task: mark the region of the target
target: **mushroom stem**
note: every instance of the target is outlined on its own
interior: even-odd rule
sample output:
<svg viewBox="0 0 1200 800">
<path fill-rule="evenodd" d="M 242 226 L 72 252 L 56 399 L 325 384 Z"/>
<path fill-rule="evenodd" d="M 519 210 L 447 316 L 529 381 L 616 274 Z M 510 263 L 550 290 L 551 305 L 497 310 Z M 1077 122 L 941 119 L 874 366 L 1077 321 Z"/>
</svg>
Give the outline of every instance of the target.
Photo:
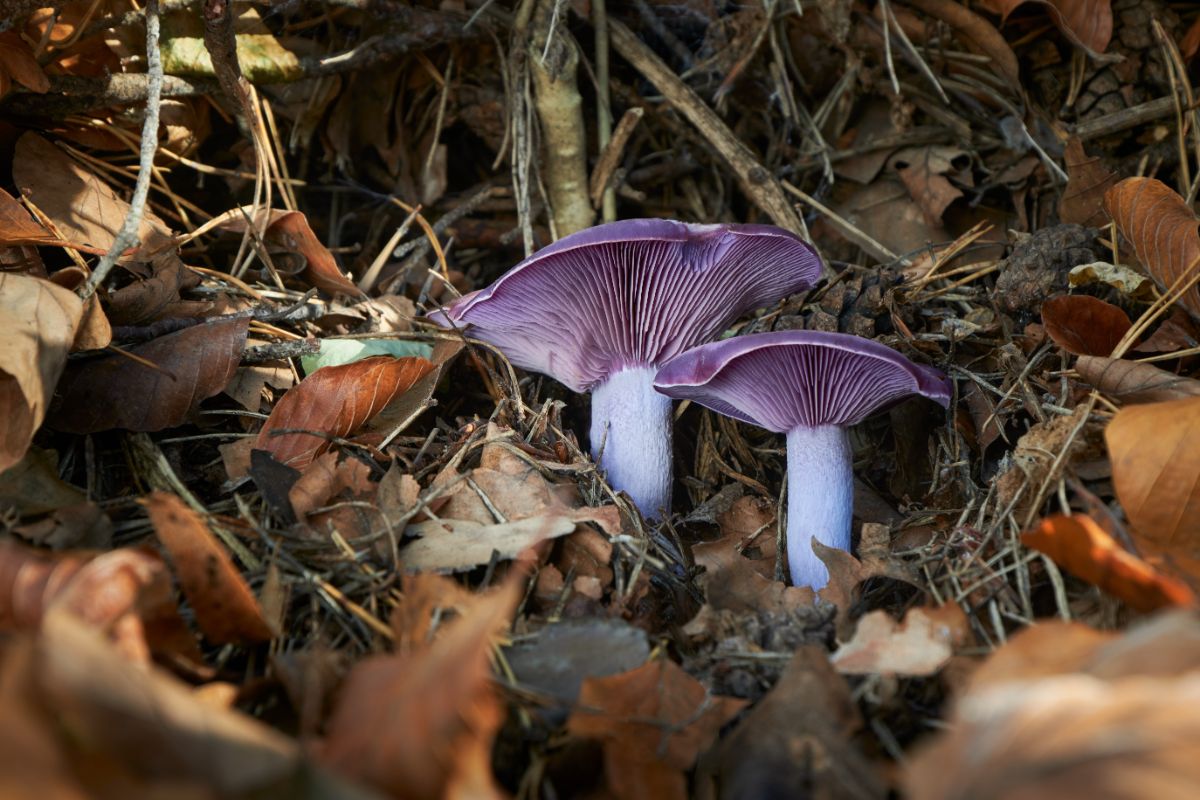
<svg viewBox="0 0 1200 800">
<path fill-rule="evenodd" d="M 628 493 L 642 514 L 649 519 L 659 519 L 670 510 L 672 475 L 672 399 L 654 390 L 653 381 L 657 369 L 653 367 L 633 367 L 615 373 L 606 381 L 596 386 L 592 392 L 591 449 L 598 464 L 604 469 L 613 488 Z"/>
<path fill-rule="evenodd" d="M 813 551 L 811 541 L 815 536 L 823 545 L 850 550 L 853 497 L 852 453 L 846 428 L 835 424 L 811 427 L 797 427 L 787 434 L 788 495 L 786 548 L 791 579 L 794 586 L 808 586 L 817 591 L 828 583 L 828 569 Z"/>
</svg>

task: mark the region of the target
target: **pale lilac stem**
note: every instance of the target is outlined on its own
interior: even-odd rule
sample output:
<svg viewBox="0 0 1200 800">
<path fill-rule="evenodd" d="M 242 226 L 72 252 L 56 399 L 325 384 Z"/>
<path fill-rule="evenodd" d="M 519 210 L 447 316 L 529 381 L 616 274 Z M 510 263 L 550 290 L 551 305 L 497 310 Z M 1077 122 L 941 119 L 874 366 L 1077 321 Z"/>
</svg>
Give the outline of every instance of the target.
<svg viewBox="0 0 1200 800">
<path fill-rule="evenodd" d="M 852 454 L 846 429 L 840 426 L 825 425 L 814 427 L 798 427 L 787 434 L 788 494 L 787 523 L 787 552 L 792 585 L 821 589 L 828 581 L 827 568 L 812 550 L 811 541 L 814 537 L 824 545 L 850 551 L 853 498 Z"/>
<path fill-rule="evenodd" d="M 606 473 L 612 488 L 628 493 L 642 514 L 649 519 L 661 519 L 670 509 L 672 481 L 672 399 L 654 390 L 653 383 L 657 369 L 652 367 L 635 367 L 618 372 L 592 390 L 591 446 L 593 455 Z"/>
</svg>

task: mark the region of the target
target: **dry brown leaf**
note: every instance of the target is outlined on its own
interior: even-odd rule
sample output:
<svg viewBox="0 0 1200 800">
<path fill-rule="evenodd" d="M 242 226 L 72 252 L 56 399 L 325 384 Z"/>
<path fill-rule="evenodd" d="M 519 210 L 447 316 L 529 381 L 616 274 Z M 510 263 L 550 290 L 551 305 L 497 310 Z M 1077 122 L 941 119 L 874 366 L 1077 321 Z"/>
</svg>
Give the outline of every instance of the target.
<svg viewBox="0 0 1200 800">
<path fill-rule="evenodd" d="M 152 665 L 132 664 L 73 616 L 55 610 L 45 617 L 36 650 L 36 684 L 40 701 L 52 712 L 56 730 L 70 730 L 69 742 L 75 766 L 103 767 L 97 783 L 124 777 L 164 783 L 157 793 L 125 795 L 152 797 L 234 797 L 283 791 L 300 765 L 301 755 L 294 741 L 245 714 L 213 706 L 198 699 L 191 687 Z M 204 786 L 205 794 L 191 794 Z"/>
<path fill-rule="evenodd" d="M 1035 2 L 1046 7 L 1049 14 L 1059 28 L 1071 41 L 1095 54 L 1103 53 L 1111 40 L 1113 29 L 1113 14 L 1110 0 L 985 0 L 985 5 L 1005 18 L 1014 10 L 1026 2 Z"/>
<path fill-rule="evenodd" d="M 1192 24 L 1180 41 L 1179 46 L 1182 56 L 1186 59 L 1191 59 L 1200 49 L 1200 16 Z"/>
<path fill-rule="evenodd" d="M 1155 569 L 1151 564 L 1121 548 L 1107 533 L 1088 516 L 1078 514 L 1070 516 L 1059 515 L 1048 517 L 1034 530 L 1021 536 L 1024 544 L 1045 554 L 1061 567 L 1118 598 L 1137 610 L 1150 611 L 1165 606 L 1194 604 L 1196 597 L 1186 584 Z"/>
<path fill-rule="evenodd" d="M 1140 539 L 1157 546 L 1193 556 L 1200 547 L 1200 397 L 1167 402 L 1130 406 L 1120 410 L 1106 427 L 1105 438 L 1112 462 L 1114 488 L 1130 522 Z"/>
<path fill-rule="evenodd" d="M 330 251 L 323 245 L 309 226 L 306 216 L 300 212 L 286 212 L 274 219 L 268 227 L 265 238 L 270 243 L 282 246 L 288 250 L 297 253 L 305 259 L 304 277 L 312 285 L 331 295 L 348 294 L 357 297 L 362 295 L 356 284 L 342 273 Z"/>
<path fill-rule="evenodd" d="M 1182 197 L 1159 180 L 1148 178 L 1127 178 L 1105 193 L 1105 207 L 1123 235 L 1133 247 L 1140 262 L 1164 291 L 1192 268 L 1191 276 L 1200 268 L 1200 234 L 1197 229 L 1200 222 Z M 1195 316 L 1200 317 L 1200 289 L 1193 285 L 1179 300 L 1180 304 Z"/>
<path fill-rule="evenodd" d="M 256 448 L 270 452 L 277 461 L 302 470 L 317 456 L 332 447 L 331 437 L 345 437 L 357 430 L 434 369 L 434 364 L 422 358 L 393 358 L 389 356 L 375 356 L 344 365 L 318 369 L 283 395 L 257 436 Z"/>
<path fill-rule="evenodd" d="M 14 81 L 32 91 L 41 94 L 50 90 L 50 82 L 29 45 L 16 31 L 0 32 L 0 98 L 9 92 Z"/>
<path fill-rule="evenodd" d="M 156 534 L 168 553 L 184 594 L 194 610 L 197 624 L 209 640 L 217 644 L 262 642 L 272 639 L 276 634 L 242 575 L 237 570 L 227 552 L 210 531 L 202 518 L 175 495 L 163 492 L 153 492 L 144 501 Z"/>
<path fill-rule="evenodd" d="M 51 219 L 65 238 L 74 243 L 86 244 L 105 252 L 110 248 L 129 211 L 129 204 L 118 196 L 115 191 L 92 172 L 84 168 L 48 140 L 30 132 L 18 139 L 12 164 L 13 178 L 21 194 L 30 197 L 38 208 Z M 164 243 L 170 235 L 169 228 L 147 207 L 138 234 L 143 245 Z"/>
<path fill-rule="evenodd" d="M 1015 53 L 991 22 L 953 0 L 906 0 L 906 4 L 945 22 L 975 50 L 990 57 L 993 66 L 1012 88 L 1021 87 L 1019 64 Z"/>
<path fill-rule="evenodd" d="M 951 602 L 939 607 L 910 609 L 899 623 L 884 610 L 871 611 L 859 620 L 853 638 L 839 647 L 829 658 L 833 667 L 841 674 L 867 674 L 925 676 L 936 674 L 950 659 L 955 649 L 967 641 L 969 636 L 969 624 L 965 614 L 957 603 Z"/>
<path fill-rule="evenodd" d="M 405 531 L 407 536 L 417 536 L 417 540 L 403 547 L 400 555 L 406 571 L 462 572 L 488 563 L 494 558 L 505 561 L 514 559 L 525 549 L 572 532 L 576 526 L 575 520 L 565 516 L 539 516 L 485 526 L 470 520 L 443 519 L 432 520 L 408 526 Z"/>
<path fill-rule="evenodd" d="M 524 582 L 522 570 L 513 570 L 500 590 L 487 596 L 487 602 L 474 603 L 460 618 L 446 624 L 446 630 L 430 644 L 416 641 L 408 654 L 370 657 L 358 663 L 346 679 L 319 752 L 319 758 L 333 770 L 407 800 L 439 800 L 446 797 L 501 798 L 491 772 L 491 743 L 504 718 L 504 709 L 491 683 L 489 657 L 495 637 L 507 626 L 522 594 Z"/>
<path fill-rule="evenodd" d="M 709 696 L 705 687 L 668 659 L 660 658 L 628 672 L 601 678 L 584 679 L 577 704 L 567 723 L 567 730 L 574 736 L 601 740 L 604 750 L 605 774 L 609 789 L 618 798 L 685 798 L 687 783 L 684 772 L 692 767 L 699 755 L 714 743 L 720 728 L 746 705 L 744 700 Z"/>
<path fill-rule="evenodd" d="M 38 428 L 42 423 L 74 337 L 82 312 L 82 303 L 75 294 L 43 279 L 17 274 L 0 272 L 0 366 L 0 437 L 0 472 L 7 469 L 21 460 Z"/>
<path fill-rule="evenodd" d="M 323 506 L 333 498 L 347 489 L 355 496 L 369 492 L 374 486 L 369 482 L 370 467 L 357 459 L 349 458 L 338 463 L 339 453 L 331 452 L 322 455 L 313 461 L 289 490 L 288 496 L 297 519 L 303 520 L 311 513 Z"/>
<path fill-rule="evenodd" d="M 14 198 L 4 190 L 0 188 L 0 245 L 8 246 L 17 245 L 54 245 L 62 243 L 60 239 L 48 231 L 31 217 L 27 210 Z M 0 52 L 4 48 L 0 43 Z M 0 34 L 1 37 L 8 34 Z"/>
<path fill-rule="evenodd" d="M 1127 360 L 1089 356 L 1081 356 L 1076 363 L 1076 370 L 1083 380 L 1111 397 L 1130 403 L 1154 403 L 1200 396 L 1200 381 L 1173 374 L 1151 364 Z"/>
<path fill-rule="evenodd" d="M 50 423 L 55 429 L 71 433 L 90 433 L 116 428 L 138 431 L 156 431 L 180 425 L 188 419 L 202 401 L 221 392 L 229 382 L 240 361 L 247 333 L 248 319 L 242 318 L 192 326 L 128 349 L 129 353 L 156 366 L 151 367 L 126 355 L 112 353 L 72 363 L 64 373 L 57 390 Z"/>
<path fill-rule="evenodd" d="M 920 148 L 908 148 L 898 153 L 890 160 L 913 200 L 920 208 L 930 226 L 940 225 L 943 214 L 950 204 L 963 196 L 962 191 L 957 188 L 945 177 L 945 173 L 952 170 L 954 159 L 961 155 L 963 151 L 940 152 L 949 149 L 930 146 Z"/>
<path fill-rule="evenodd" d="M 1071 136 L 1066 145 L 1064 159 L 1068 176 L 1068 182 L 1059 203 L 1059 217 L 1063 223 L 1077 224 L 1089 227 L 1102 227 L 1107 221 L 1104 211 L 1104 195 L 1117 181 L 1117 176 L 1105 167 L 1101 159 L 1088 156 L 1079 137 Z"/>
<path fill-rule="evenodd" d="M 1194 612 L 1177 611 L 1149 617 L 1121 635 L 1097 632 L 1077 623 L 1046 622 L 1017 633 L 972 675 L 966 691 L 956 702 L 948 730 L 918 751 L 905 776 L 906 796 L 921 800 L 987 797 L 1139 800 L 1145 797 L 1183 799 L 1192 797 L 1200 780 L 1200 724 L 1193 708 L 1200 697 L 1200 625 Z"/>
<path fill-rule="evenodd" d="M 772 690 L 699 762 L 694 795 L 701 800 L 724 798 L 814 798 L 846 800 L 880 800 L 889 796 L 877 769 L 854 742 L 854 736 L 863 723 L 845 680 L 832 669 L 824 647 L 809 644 L 798 649 Z"/>
<path fill-rule="evenodd" d="M 1104 356 L 1111 354 L 1131 325 L 1128 315 L 1120 308 L 1097 298 L 1086 295 L 1063 295 L 1045 300 L 1041 309 L 1042 322 L 1047 334 L 1058 346 L 1075 355 Z"/>
</svg>

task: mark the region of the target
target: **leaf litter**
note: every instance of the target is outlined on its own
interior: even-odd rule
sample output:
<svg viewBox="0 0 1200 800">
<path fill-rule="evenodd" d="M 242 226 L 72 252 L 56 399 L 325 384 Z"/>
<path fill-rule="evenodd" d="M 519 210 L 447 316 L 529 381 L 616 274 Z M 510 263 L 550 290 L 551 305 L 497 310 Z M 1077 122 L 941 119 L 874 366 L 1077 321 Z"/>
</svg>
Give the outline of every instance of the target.
<svg viewBox="0 0 1200 800">
<path fill-rule="evenodd" d="M 209 28 L 175 5 L 72 1 L 0 11 L 0 629 L 0 792 L 6 796 L 623 797 L 1189 797 L 1194 794 L 1200 579 L 1195 452 L 1200 256 L 1194 200 L 1200 144 L 1192 81 L 1200 12 L 1151 0 L 881 0 L 876 4 L 553 3 L 282 4 L 268 10 L 212 3 Z M 677 407 L 674 512 L 660 524 L 644 520 L 588 456 L 586 400 L 426 315 L 580 226 L 636 216 L 781 224 L 818 245 L 828 274 L 816 288 L 738 321 L 726 335 L 805 329 L 868 336 L 947 373 L 957 388 L 948 413 L 904 402 L 854 428 L 855 520 L 852 552 L 814 546 L 831 579 L 819 593 L 781 581 L 787 498 L 783 439 L 690 404 Z M 160 66 L 144 49 L 155 9 L 163 10 Z M 141 146 L 147 103 L 161 113 L 159 137 Z M 148 176 L 146 208 L 133 215 L 138 175 Z"/>
</svg>

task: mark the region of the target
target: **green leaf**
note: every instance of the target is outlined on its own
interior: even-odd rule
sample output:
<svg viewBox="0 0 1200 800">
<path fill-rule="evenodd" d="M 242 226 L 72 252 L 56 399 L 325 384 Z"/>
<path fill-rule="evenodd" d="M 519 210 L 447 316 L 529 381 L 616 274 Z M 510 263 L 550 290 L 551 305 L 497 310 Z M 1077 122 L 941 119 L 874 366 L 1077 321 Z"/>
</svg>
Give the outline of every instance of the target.
<svg viewBox="0 0 1200 800">
<path fill-rule="evenodd" d="M 408 357 L 430 358 L 433 348 L 425 343 L 393 339 L 322 339 L 319 354 L 301 357 L 301 363 L 307 375 L 322 367 L 344 365 L 372 356 L 387 355 L 399 358 Z"/>
</svg>

